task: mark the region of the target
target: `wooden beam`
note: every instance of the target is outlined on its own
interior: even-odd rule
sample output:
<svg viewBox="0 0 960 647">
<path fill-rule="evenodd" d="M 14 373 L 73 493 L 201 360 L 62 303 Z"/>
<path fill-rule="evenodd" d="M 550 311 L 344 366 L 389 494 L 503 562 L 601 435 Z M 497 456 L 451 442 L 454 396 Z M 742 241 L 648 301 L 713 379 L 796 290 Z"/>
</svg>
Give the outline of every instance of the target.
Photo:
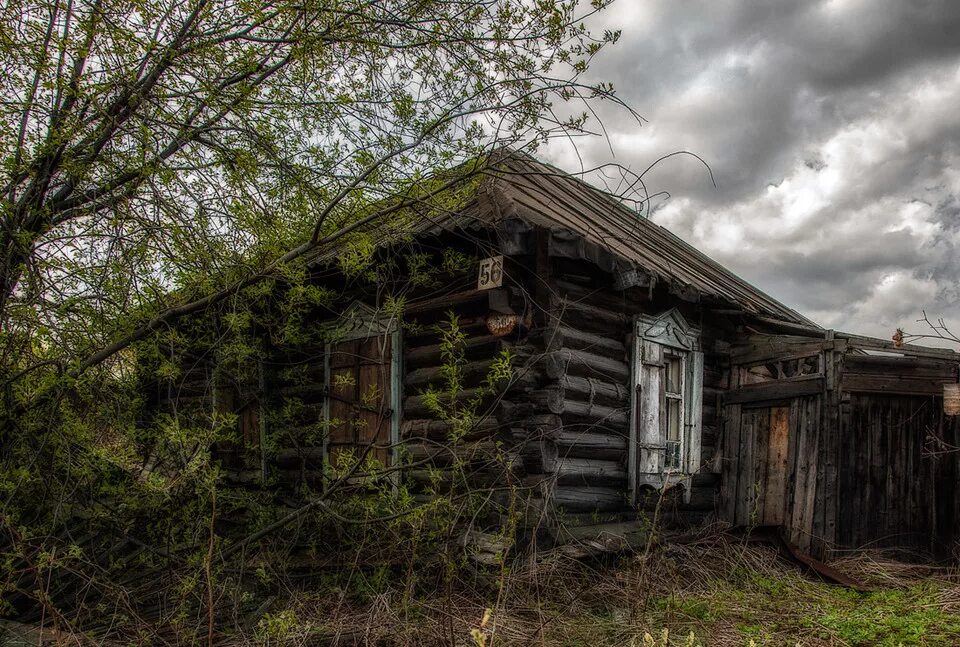
<svg viewBox="0 0 960 647">
<path fill-rule="evenodd" d="M 817 378 L 784 382 L 773 382 L 747 386 L 727 393 L 724 399 L 726 403 L 745 403 L 773 401 L 818 394 L 822 392 L 825 387 L 823 378 Z"/>
<path fill-rule="evenodd" d="M 884 376 L 874 375 L 848 374 L 843 377 L 841 384 L 842 389 L 849 392 L 878 393 L 914 395 L 921 395 L 942 396 L 944 383 L 954 382 L 953 378 L 935 379 L 909 379 L 899 375 L 888 375 Z"/>
</svg>

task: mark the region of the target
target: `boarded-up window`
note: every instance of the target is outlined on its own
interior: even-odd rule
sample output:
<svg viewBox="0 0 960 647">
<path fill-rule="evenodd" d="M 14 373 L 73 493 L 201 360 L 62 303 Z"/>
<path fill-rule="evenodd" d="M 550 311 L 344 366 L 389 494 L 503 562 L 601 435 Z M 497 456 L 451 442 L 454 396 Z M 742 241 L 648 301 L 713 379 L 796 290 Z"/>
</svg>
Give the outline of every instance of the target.
<svg viewBox="0 0 960 647">
<path fill-rule="evenodd" d="M 395 322 L 362 303 L 353 303 L 331 327 L 333 340 L 326 344 L 325 354 L 323 422 L 325 427 L 324 446 L 327 462 L 336 468 L 351 467 L 357 461 L 374 460 L 382 466 L 389 466 L 394 460 L 400 421 L 397 404 L 400 400 L 400 334 Z"/>
<path fill-rule="evenodd" d="M 365 338 L 353 339 L 329 344 L 328 413 L 329 428 L 328 443 L 328 457 L 332 465 L 340 467 L 356 459 L 370 456 L 386 466 L 390 462 L 393 416 L 392 335 L 377 335 Z"/>
</svg>

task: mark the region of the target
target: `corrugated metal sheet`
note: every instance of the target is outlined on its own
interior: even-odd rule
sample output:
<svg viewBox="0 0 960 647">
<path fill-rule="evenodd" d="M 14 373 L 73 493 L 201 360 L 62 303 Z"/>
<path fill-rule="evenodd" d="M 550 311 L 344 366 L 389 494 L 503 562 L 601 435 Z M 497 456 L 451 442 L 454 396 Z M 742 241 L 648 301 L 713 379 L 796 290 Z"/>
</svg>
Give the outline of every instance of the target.
<svg viewBox="0 0 960 647">
<path fill-rule="evenodd" d="M 708 297 L 738 306 L 748 312 L 770 316 L 782 321 L 817 327 L 815 323 L 743 280 L 664 228 L 648 220 L 610 195 L 573 176 L 524 154 L 509 151 L 492 157 L 491 170 L 480 184 L 475 197 L 461 212 L 434 218 L 424 218 L 405 225 L 404 234 L 415 236 L 456 229 L 472 229 L 514 219 L 557 232 L 571 232 L 608 251 L 622 261 L 622 271 L 634 265 L 656 278 Z M 325 250 L 313 260 L 319 262 L 336 258 L 337 250 Z M 392 224 L 391 237 L 396 237 L 396 227 Z"/>
</svg>

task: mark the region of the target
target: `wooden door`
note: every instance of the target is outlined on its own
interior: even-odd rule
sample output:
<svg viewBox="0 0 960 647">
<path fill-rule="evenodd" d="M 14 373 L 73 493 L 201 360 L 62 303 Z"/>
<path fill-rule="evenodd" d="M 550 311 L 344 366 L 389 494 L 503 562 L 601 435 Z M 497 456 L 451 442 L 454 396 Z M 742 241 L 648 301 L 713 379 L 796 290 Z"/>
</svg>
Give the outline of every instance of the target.
<svg viewBox="0 0 960 647">
<path fill-rule="evenodd" d="M 383 465 L 388 465 L 391 453 L 390 445 L 391 433 L 391 339 L 388 334 L 334 343 L 330 346 L 328 395 L 329 401 L 329 414 L 328 459 L 333 466 L 341 467 L 347 462 L 364 456 L 376 459 Z"/>
<path fill-rule="evenodd" d="M 786 522 L 788 508 L 787 501 L 788 461 L 790 430 L 790 406 L 768 406 L 742 409 L 740 425 L 740 459 L 737 477 L 739 494 L 737 503 L 735 524 L 747 526 L 772 525 L 782 525 Z"/>
<path fill-rule="evenodd" d="M 732 404 L 725 408 L 725 429 L 723 473 L 723 484 L 727 518 L 733 525 L 746 527 L 767 526 L 782 526 L 787 529 L 792 543 L 803 550 L 809 550 L 823 528 L 815 527 L 819 464 L 821 452 L 820 398 L 812 395 L 774 404 L 759 403 L 750 405 Z"/>
</svg>

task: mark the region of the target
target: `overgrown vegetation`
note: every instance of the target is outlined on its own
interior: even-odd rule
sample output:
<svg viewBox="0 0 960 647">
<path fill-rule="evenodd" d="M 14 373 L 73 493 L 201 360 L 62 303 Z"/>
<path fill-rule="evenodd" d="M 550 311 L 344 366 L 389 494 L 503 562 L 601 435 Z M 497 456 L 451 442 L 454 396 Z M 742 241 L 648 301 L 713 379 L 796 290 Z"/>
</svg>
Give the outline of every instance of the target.
<svg viewBox="0 0 960 647">
<path fill-rule="evenodd" d="M 639 647 L 877 647 L 946 646 L 960 643 L 960 575 L 953 570 L 904 564 L 871 554 L 836 561 L 839 569 L 877 589 L 865 594 L 822 582 L 779 560 L 775 549 L 741 543 L 706 533 L 694 543 L 661 545 L 644 556 L 625 556 L 602 563 L 574 561 L 558 551 L 525 556 L 509 569 L 483 569 L 464 562 L 456 565 L 456 578 L 448 580 L 449 566 L 425 569 L 404 564 L 372 566 L 360 560 L 346 566 L 317 560 L 310 574 L 273 570 L 267 565 L 257 571 L 261 595 L 249 612 L 240 614 L 234 632 L 218 637 L 218 645 L 388 644 L 393 645 L 448 644 L 486 646 L 554 645 L 568 647 L 599 647 L 629 645 Z M 162 638 L 132 620 L 113 637 L 146 644 Z M 50 629 L 45 636 L 71 644 L 78 636 L 62 625 L 59 634 Z M 178 636 L 168 630 L 162 640 L 189 640 L 189 633 Z M 370 530 L 356 538 L 377 543 Z"/>
<path fill-rule="evenodd" d="M 211 365 L 210 385 L 230 384 L 239 400 L 247 397 L 272 353 L 329 342 L 331 332 L 313 324 L 336 316 L 360 292 L 389 316 L 399 317 L 407 293 L 469 268 L 470 258 L 458 249 L 431 260 L 410 247 L 392 255 L 381 250 L 403 248 L 412 226 L 457 210 L 486 168 L 487 155 L 503 146 L 532 149 L 551 138 L 587 132 L 584 102 L 616 99 L 609 86 L 580 80 L 591 59 L 619 33 L 590 34 L 582 22 L 609 2 L 346 1 L 301 3 L 150 0 L 142 2 L 30 0 L 0 7 L 0 115 L 6 127 L 0 137 L 0 590 L 4 614 L 79 635 L 89 629 L 101 640 L 206 642 L 246 627 L 252 639 L 276 642 L 297 623 L 288 612 L 256 613 L 302 563 L 341 559 L 331 585 L 353 590 L 362 579 L 372 596 L 399 561 L 409 572 L 407 596 L 418 591 L 417 579 L 451 587 L 463 552 L 454 546 L 453 521 L 475 510 L 475 496 L 452 492 L 421 502 L 368 450 L 329 466 L 324 488 L 284 491 L 270 473 L 260 474 L 257 489 L 225 486 L 226 461 L 214 460 L 211 447 L 247 447 L 237 433 L 242 410 L 219 403 L 161 411 L 147 400 L 147 384 L 177 385 L 192 367 Z M 322 424 L 287 426 L 307 405 L 290 396 L 269 412 L 275 432 L 259 439 L 259 454 L 269 460 L 285 446 L 319 448 L 329 430 Z M 308 264 L 316 260 L 342 280 L 332 288 Z M 493 376 L 495 382 L 508 374 L 508 357 Z M 450 415 L 467 422 L 472 414 L 461 408 Z"/>
</svg>

